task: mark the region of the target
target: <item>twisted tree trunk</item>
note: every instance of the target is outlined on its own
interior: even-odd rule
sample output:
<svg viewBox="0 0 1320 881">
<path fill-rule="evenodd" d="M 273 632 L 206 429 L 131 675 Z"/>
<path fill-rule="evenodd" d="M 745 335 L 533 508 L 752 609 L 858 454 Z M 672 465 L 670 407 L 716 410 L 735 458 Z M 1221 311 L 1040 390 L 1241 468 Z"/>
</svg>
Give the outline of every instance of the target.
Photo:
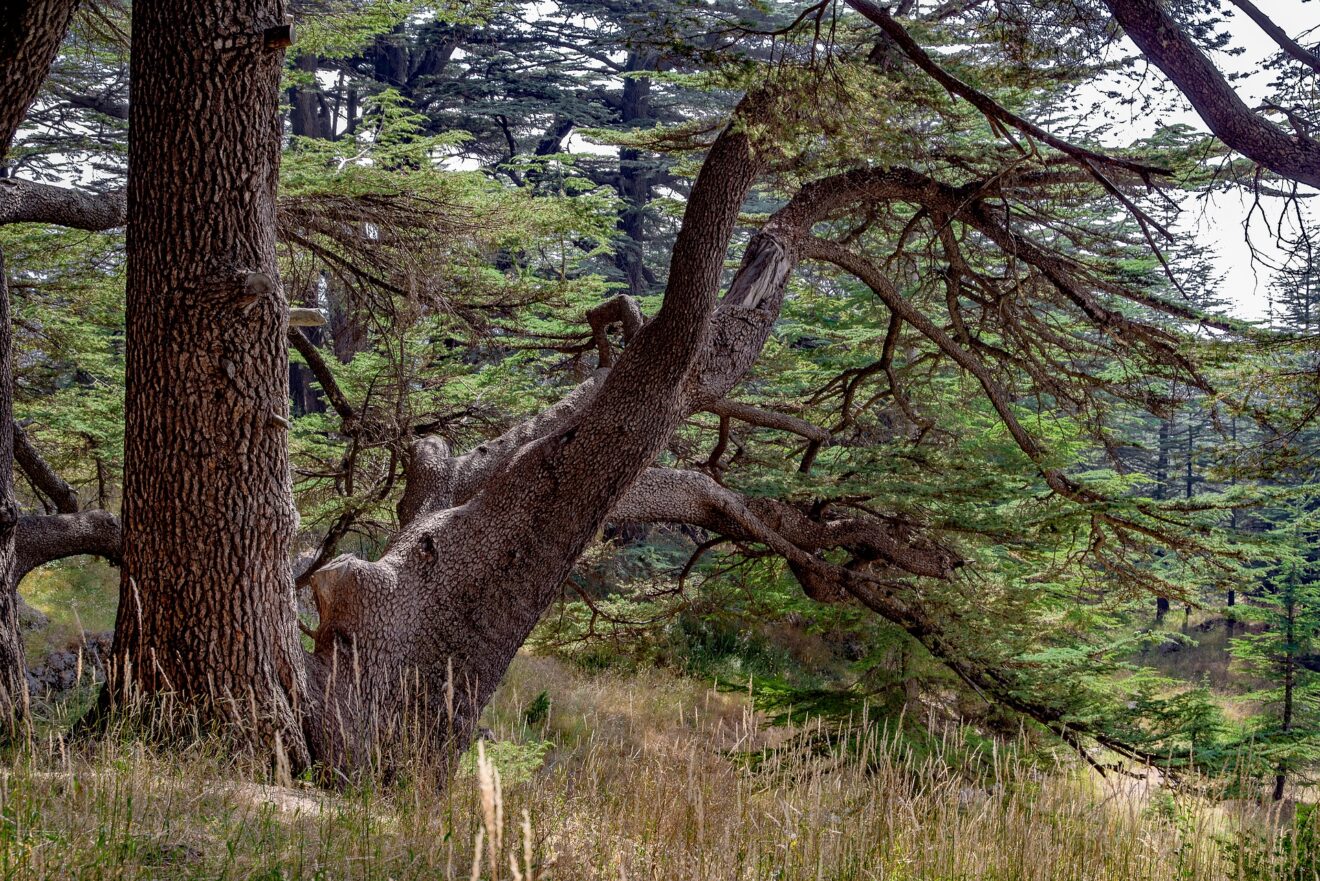
<svg viewBox="0 0 1320 881">
<path fill-rule="evenodd" d="M 320 615 L 312 675 L 323 712 L 313 736 L 316 752 L 338 765 L 355 765 L 388 746 L 414 706 L 430 707 L 432 726 L 427 736 L 444 744 L 466 744 L 482 709 L 523 641 L 557 594 L 576 559 L 617 502 L 664 445 L 687 411 L 684 390 L 688 372 L 705 346 L 725 252 L 740 208 L 760 167 L 747 135 L 731 127 L 717 139 L 695 184 L 675 250 L 664 304 L 654 320 L 637 332 L 615 367 L 578 395 L 496 450 L 479 447 L 470 462 L 489 477 L 461 504 L 453 496 L 455 475 L 438 468 L 422 501 L 414 489 L 403 514 L 411 519 L 379 562 L 370 563 L 344 556 L 312 577 Z M 444 463 L 446 449 L 433 442 L 419 451 L 427 458 Z M 497 463 L 488 473 L 478 465 L 487 456 Z"/>
<path fill-rule="evenodd" d="M 747 126 L 731 125 L 716 139 L 691 193 L 674 250 L 663 307 L 648 325 L 628 297 L 604 304 L 590 316 L 603 368 L 559 404 L 486 445 L 456 457 L 439 438 L 424 438 L 413 450 L 400 512 L 403 529 L 376 563 L 343 556 L 311 577 L 321 620 L 310 656 L 299 646 L 289 554 L 295 523 L 287 456 L 288 399 L 287 306 L 277 280 L 275 195 L 278 164 L 279 0 L 137 0 L 133 7 L 123 574 L 109 699 L 170 692 L 209 718 L 241 722 L 251 735 L 298 767 L 316 758 L 343 769 L 386 758 L 404 733 L 445 748 L 463 746 L 514 654 L 554 598 L 584 546 L 607 519 L 693 522 L 736 540 L 761 543 L 786 558 L 808 594 L 827 601 L 851 597 L 909 630 L 971 683 L 1046 722 L 1059 722 L 1057 711 L 1016 694 L 1011 676 L 960 657 L 937 622 L 902 588 L 875 576 L 873 565 L 931 577 L 944 577 L 959 561 L 899 522 L 805 512 L 784 503 L 744 498 L 701 475 L 650 467 L 682 419 L 699 410 L 800 434 L 810 442 L 808 461 L 830 435 L 813 425 L 725 399 L 757 359 L 779 313 L 789 276 L 804 253 L 835 262 L 869 284 L 895 317 L 927 336 L 981 382 L 1013 436 L 1035 461 L 1041 451 L 1013 417 L 1000 388 L 980 360 L 900 297 L 870 262 L 837 243 L 813 239 L 812 226 L 836 208 L 866 201 L 901 200 L 968 224 L 1033 267 L 1098 325 L 1133 335 L 1135 345 L 1161 347 L 1165 342 L 1095 300 L 1064 263 L 1007 226 L 982 201 L 1003 180 L 955 188 L 903 169 L 862 168 L 807 185 L 754 235 L 728 293 L 716 308 L 717 287 L 735 220 L 761 165 Z M 70 546 L 113 555 L 121 546 L 114 518 L 70 511 L 26 523 L 32 560 Z M 0 575 L 14 570 L 7 318 L 0 300 Z M 0 195 L 0 222 L 41 212 L 117 218 L 114 201 L 76 204 L 65 195 L 31 187 Z M 0 598 L 0 697 L 13 701 L 12 673 L 13 593 Z M 616 360 L 605 332 L 622 322 L 626 346 Z M 816 551 L 838 547 L 852 554 L 847 567 L 826 562 Z M 765 96 L 753 95 L 738 112 L 753 115 Z M 1074 489 L 1053 471 L 1045 474 L 1062 493 Z"/>
</svg>

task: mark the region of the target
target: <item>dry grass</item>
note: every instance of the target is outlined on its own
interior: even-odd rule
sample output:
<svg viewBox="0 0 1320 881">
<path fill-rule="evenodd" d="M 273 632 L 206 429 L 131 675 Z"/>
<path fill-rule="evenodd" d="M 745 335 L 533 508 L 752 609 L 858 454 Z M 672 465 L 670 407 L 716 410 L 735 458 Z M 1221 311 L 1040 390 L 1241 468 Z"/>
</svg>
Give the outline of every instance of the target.
<svg viewBox="0 0 1320 881">
<path fill-rule="evenodd" d="M 533 879 L 1062 879 L 1211 879 L 1244 877 L 1223 849 L 1242 829 L 1272 822 L 1251 807 L 1153 793 L 1134 783 L 1106 784 L 1069 763 L 1045 772 L 1003 755 L 990 756 L 976 781 L 937 756 L 919 760 L 873 725 L 862 749 L 845 755 L 811 748 L 787 731 L 765 729 L 739 696 L 714 693 L 699 683 L 652 672 L 635 678 L 588 677 L 547 658 L 521 657 L 487 717 L 495 733 L 447 790 L 423 773 L 385 785 L 329 794 L 309 786 L 271 787 L 249 765 L 224 757 L 214 741 L 162 752 L 123 737 L 73 749 L 52 736 L 10 757 L 0 782 L 0 867 L 4 878 Z M 550 710 L 527 717 L 542 690 L 550 696 Z M 769 744 L 781 747 L 760 763 L 747 760 Z"/>
</svg>

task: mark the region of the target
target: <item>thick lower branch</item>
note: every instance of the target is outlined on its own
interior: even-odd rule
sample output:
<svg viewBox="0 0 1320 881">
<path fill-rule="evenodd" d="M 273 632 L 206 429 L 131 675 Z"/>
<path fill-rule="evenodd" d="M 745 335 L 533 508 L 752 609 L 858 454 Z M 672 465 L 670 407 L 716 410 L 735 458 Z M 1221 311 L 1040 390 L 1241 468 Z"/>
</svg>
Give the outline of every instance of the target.
<svg viewBox="0 0 1320 881">
<path fill-rule="evenodd" d="M 48 515 L 32 515 L 20 517 L 16 529 L 16 561 L 12 580 L 15 585 L 29 572 L 41 565 L 57 560 L 80 555 L 92 555 L 99 556 L 117 565 L 121 559 L 122 535 L 119 518 L 109 512 L 97 510 L 80 513 Z"/>
<path fill-rule="evenodd" d="M 735 540 L 764 542 L 766 529 L 804 555 L 841 547 L 863 561 L 879 561 L 913 575 L 946 578 L 963 563 L 956 553 L 929 540 L 916 528 L 897 519 L 825 516 L 811 517 L 792 505 L 774 499 L 745 497 L 698 472 L 652 467 L 642 474 L 614 508 L 609 519 L 615 522 L 670 522 L 699 526 Z"/>
<path fill-rule="evenodd" d="M 5 179 L 0 181 L 0 225 L 25 222 L 52 224 L 77 229 L 97 231 L 123 226 L 127 216 L 126 192 L 94 193 L 25 180 Z"/>
</svg>

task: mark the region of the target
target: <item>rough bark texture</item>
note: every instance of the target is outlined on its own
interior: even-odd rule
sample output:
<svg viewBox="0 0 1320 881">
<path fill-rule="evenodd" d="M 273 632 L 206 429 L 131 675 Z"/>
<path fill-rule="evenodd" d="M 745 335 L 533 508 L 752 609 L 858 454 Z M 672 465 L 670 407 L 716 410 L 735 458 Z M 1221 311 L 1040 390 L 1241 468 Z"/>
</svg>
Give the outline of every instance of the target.
<svg viewBox="0 0 1320 881">
<path fill-rule="evenodd" d="M 0 160 L 6 155 L 17 129 L 45 79 L 79 0 L 3 0 L 0 4 L 0 92 Z"/>
<path fill-rule="evenodd" d="M 18 597 L 15 587 L 15 539 L 18 511 L 13 482 L 12 398 L 13 392 L 12 355 L 12 334 L 6 266 L 0 252 L 0 729 L 10 732 L 23 714 L 26 702 L 24 698 L 26 665 L 17 621 Z"/>
<path fill-rule="evenodd" d="M 15 540 L 18 512 L 13 483 L 12 400 L 13 396 L 12 337 L 9 296 L 3 254 L 0 254 L 0 725 L 11 730 L 25 707 L 25 663 L 17 623 L 17 594 L 14 588 Z M 77 0 L 0 0 L 0 163 L 5 158 L 16 131 L 45 78 L 77 5 Z"/>
<path fill-rule="evenodd" d="M 133 3 L 127 304 L 124 554 L 111 695 L 171 693 L 209 718 L 240 721 L 267 746 L 279 743 L 296 765 L 306 760 L 298 702 L 305 693 L 288 557 L 297 519 L 291 495 L 286 432 L 288 415 L 287 306 L 276 277 L 276 193 L 280 138 L 278 88 L 283 52 L 263 47 L 263 30 L 282 22 L 283 5 L 275 0 L 142 0 Z"/>
</svg>

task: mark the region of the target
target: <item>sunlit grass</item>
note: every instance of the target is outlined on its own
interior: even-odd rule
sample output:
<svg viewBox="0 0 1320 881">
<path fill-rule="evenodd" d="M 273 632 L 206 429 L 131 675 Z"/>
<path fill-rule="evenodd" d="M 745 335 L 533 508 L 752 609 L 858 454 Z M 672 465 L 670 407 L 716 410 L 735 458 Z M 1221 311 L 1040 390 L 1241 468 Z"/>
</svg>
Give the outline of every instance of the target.
<svg viewBox="0 0 1320 881">
<path fill-rule="evenodd" d="M 119 575 L 117 570 L 98 558 L 80 557 L 36 569 L 27 575 L 20 585 L 20 594 L 29 605 L 47 615 L 51 622 L 46 628 L 24 633 L 26 655 L 31 660 L 37 660 L 49 653 L 79 645 L 84 634 L 113 630 L 117 605 Z"/>
<path fill-rule="evenodd" d="M 227 755 L 219 741 L 205 739 L 169 749 L 149 746 L 123 729 L 97 742 L 65 743 L 48 731 L 8 756 L 0 780 L 0 870 L 5 878 L 556 879 L 1053 879 L 1208 879 L 1288 877 L 1285 856 L 1250 877 L 1238 870 L 1242 855 L 1232 849 L 1245 830 L 1273 842 L 1291 807 L 1275 811 L 1120 776 L 1105 781 L 1063 756 L 1056 764 L 998 748 L 971 766 L 954 750 L 918 758 L 881 725 L 871 725 L 848 750 L 822 749 L 821 729 L 768 729 L 740 695 L 715 692 L 702 683 L 651 671 L 635 677 L 589 676 L 551 659 L 520 656 L 485 719 L 492 730 L 449 788 L 417 766 L 390 782 L 330 792 L 305 784 L 271 786 L 265 769 Z M 1247 855 L 1271 850 L 1248 838 Z"/>
</svg>

